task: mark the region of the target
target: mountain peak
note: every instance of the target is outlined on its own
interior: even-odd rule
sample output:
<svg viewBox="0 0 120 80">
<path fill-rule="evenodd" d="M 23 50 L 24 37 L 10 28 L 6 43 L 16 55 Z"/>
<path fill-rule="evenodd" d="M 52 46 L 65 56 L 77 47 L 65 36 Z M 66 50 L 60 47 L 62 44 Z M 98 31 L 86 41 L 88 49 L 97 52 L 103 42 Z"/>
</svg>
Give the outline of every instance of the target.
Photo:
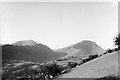
<svg viewBox="0 0 120 80">
<path fill-rule="evenodd" d="M 95 50 L 96 52 L 96 50 L 100 52 L 104 52 L 104 49 L 103 49 L 94 42 L 89 40 L 85 40 L 81 42 L 74 45 L 73 47 L 76 49 L 80 49 L 87 52 L 88 53 L 89 53 Z"/>
<path fill-rule="evenodd" d="M 87 47 L 89 46 L 89 47 L 93 46 L 94 42 L 89 40 L 84 40 L 84 41 L 77 43 L 73 46 L 76 48 Z"/>
<path fill-rule="evenodd" d="M 63 52 L 67 53 L 67 56 L 78 56 L 82 58 L 82 57 L 86 57 L 90 55 L 100 54 L 104 52 L 105 50 L 99 46 L 93 41 L 88 40 L 84 40 L 84 41 L 79 42 L 71 46 L 66 47 L 61 49 L 59 49 L 56 51 Z"/>
<path fill-rule="evenodd" d="M 78 43 L 95 43 L 93 41 L 89 40 L 84 40 L 80 42 Z"/>
<path fill-rule="evenodd" d="M 13 45 L 22 46 L 33 46 L 37 44 L 39 44 L 33 40 L 22 40 L 24 41 L 19 41 L 15 43 L 13 43 Z"/>
</svg>

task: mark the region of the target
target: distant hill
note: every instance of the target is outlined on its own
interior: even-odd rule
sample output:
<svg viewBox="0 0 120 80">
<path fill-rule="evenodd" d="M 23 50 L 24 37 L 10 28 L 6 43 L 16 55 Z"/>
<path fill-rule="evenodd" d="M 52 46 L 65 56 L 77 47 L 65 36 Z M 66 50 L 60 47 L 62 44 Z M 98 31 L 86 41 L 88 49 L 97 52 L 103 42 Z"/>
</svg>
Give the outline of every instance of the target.
<svg viewBox="0 0 120 80">
<path fill-rule="evenodd" d="M 55 51 L 60 52 L 64 52 L 68 54 L 65 56 L 70 56 L 81 57 L 85 57 L 90 55 L 99 54 L 103 54 L 101 53 L 105 52 L 105 50 L 97 45 L 96 43 L 91 41 L 85 40 L 83 41 L 78 43 L 67 47 L 55 50 Z"/>
<path fill-rule="evenodd" d="M 59 57 L 65 54 L 63 53 L 55 52 L 48 47 L 44 45 L 39 43 L 39 44 L 32 40 L 28 40 L 23 41 L 20 41 L 15 43 L 11 45 L 3 45 L 2 48 L 2 60 L 21 60 L 32 61 L 39 62 L 43 62 L 47 60 L 51 60 L 51 59 Z"/>
<path fill-rule="evenodd" d="M 22 40 L 24 41 L 19 41 L 15 43 L 13 43 L 13 45 L 22 46 L 33 46 L 38 44 L 38 43 L 32 40 Z"/>
<path fill-rule="evenodd" d="M 118 69 L 120 65 L 119 66 L 120 61 L 119 63 L 120 57 L 120 52 L 115 52 L 107 54 L 106 54 L 100 57 L 87 62 L 83 64 L 78 67 L 71 70 L 71 72 L 61 75 L 59 78 L 98 78 L 106 76 L 116 76 L 120 75 L 119 72 L 120 74 L 120 69 Z"/>
</svg>

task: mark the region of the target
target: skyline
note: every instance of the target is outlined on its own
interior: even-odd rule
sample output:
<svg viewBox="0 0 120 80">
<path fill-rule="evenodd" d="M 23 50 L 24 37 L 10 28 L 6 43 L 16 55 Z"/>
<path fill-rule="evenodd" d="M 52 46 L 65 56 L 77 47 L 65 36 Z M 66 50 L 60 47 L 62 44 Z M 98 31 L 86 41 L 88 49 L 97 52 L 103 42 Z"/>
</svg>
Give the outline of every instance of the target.
<svg viewBox="0 0 120 80">
<path fill-rule="evenodd" d="M 14 3 L 10 2 L 12 3 L 2 3 L 2 22 L 1 33 L 2 33 L 0 42 L 3 44 L 11 44 L 18 41 L 23 40 L 33 40 L 37 42 L 37 43 L 41 43 L 48 46 L 52 49 L 56 49 L 64 47 L 80 42 L 84 40 L 89 40 L 93 41 L 99 45 L 101 47 L 105 49 L 114 47 L 113 46 L 113 38 L 117 35 L 118 31 L 118 10 L 117 3 L 115 2 L 91 2 L 67 3 L 52 3 L 33 2 L 29 3 L 29 2 Z"/>
</svg>

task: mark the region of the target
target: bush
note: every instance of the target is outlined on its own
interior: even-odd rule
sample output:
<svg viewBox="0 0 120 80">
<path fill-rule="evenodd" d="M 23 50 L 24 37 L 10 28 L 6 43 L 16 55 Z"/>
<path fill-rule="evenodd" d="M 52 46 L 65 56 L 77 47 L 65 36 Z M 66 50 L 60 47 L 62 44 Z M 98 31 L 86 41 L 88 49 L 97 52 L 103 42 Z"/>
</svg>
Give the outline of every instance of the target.
<svg viewBox="0 0 120 80">
<path fill-rule="evenodd" d="M 61 74 L 61 71 L 64 69 L 62 67 L 54 63 L 53 64 L 49 64 L 45 66 L 49 75 L 52 75 L 53 77 L 59 75 L 57 74 Z"/>
<path fill-rule="evenodd" d="M 90 55 L 87 59 L 83 59 L 81 63 L 82 64 L 89 61 L 94 59 L 100 56 L 96 55 L 98 54 L 94 55 Z"/>
<path fill-rule="evenodd" d="M 115 76 L 107 76 L 105 77 L 104 77 L 96 79 L 97 80 L 120 80 L 120 78 Z"/>
<path fill-rule="evenodd" d="M 55 63 L 48 63 L 50 64 L 41 65 L 41 66 L 40 70 L 41 68 L 40 72 L 49 79 L 52 77 L 50 76 L 54 77 L 60 75 L 61 73 L 65 68 L 61 65 L 59 65 Z"/>
<path fill-rule="evenodd" d="M 90 55 L 88 59 L 91 60 L 98 57 L 97 53 L 96 55 Z"/>
<path fill-rule="evenodd" d="M 76 67 L 78 64 L 77 62 L 68 62 L 67 67 L 71 69 L 72 68 Z"/>
<path fill-rule="evenodd" d="M 111 49 L 107 49 L 106 51 L 107 53 L 111 53 L 115 50 Z"/>
</svg>

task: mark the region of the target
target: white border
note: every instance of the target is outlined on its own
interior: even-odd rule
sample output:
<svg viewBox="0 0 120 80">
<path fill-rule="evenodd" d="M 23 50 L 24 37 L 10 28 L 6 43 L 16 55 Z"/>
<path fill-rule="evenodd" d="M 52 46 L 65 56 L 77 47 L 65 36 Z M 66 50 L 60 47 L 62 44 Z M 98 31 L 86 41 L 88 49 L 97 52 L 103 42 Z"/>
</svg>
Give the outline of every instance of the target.
<svg viewBox="0 0 120 80">
<path fill-rule="evenodd" d="M 120 0 L 0 0 L 0 2 L 116 2 L 120 1 Z"/>
</svg>

